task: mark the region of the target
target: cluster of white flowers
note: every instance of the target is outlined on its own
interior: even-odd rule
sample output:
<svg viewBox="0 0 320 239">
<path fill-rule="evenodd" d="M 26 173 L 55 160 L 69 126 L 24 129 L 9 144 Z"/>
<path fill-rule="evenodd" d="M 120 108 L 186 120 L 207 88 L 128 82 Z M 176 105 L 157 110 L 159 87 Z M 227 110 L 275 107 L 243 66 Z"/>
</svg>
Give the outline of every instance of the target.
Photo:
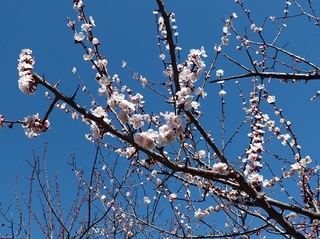
<svg viewBox="0 0 320 239">
<path fill-rule="evenodd" d="M 211 211 L 213 208 L 214 207 L 209 207 L 208 210 L 203 210 L 199 208 L 195 211 L 194 215 L 196 218 L 200 218 L 204 216 L 209 216 L 211 213 L 210 209 Z"/>
<path fill-rule="evenodd" d="M 229 18 L 225 20 L 225 24 L 222 30 L 223 32 L 223 36 L 221 38 L 221 43 L 219 45 L 215 45 L 214 48 L 215 51 L 217 52 L 221 52 L 223 46 L 228 45 L 229 41 L 229 36 L 231 35 L 230 30 L 229 30 L 232 25 L 232 19 L 236 18 L 238 17 L 236 13 L 232 13 L 230 17 Z"/>
<path fill-rule="evenodd" d="M 200 97 L 204 98 L 207 94 L 202 87 L 195 88 L 194 84 L 198 79 L 204 70 L 206 66 L 204 62 L 201 57 L 207 57 L 206 52 L 202 46 L 200 49 L 191 49 L 187 60 L 182 64 L 178 64 L 179 74 L 179 78 L 180 90 L 176 94 L 177 103 L 180 105 L 183 105 L 186 110 L 192 107 L 196 109 L 200 106 L 199 102 L 193 100 L 194 95 L 200 96 Z M 172 70 L 170 66 L 166 70 L 166 75 L 172 76 Z"/>
<path fill-rule="evenodd" d="M 75 9 L 79 11 L 80 10 L 84 7 L 84 4 L 82 0 L 75 0 L 74 3 L 74 7 L 73 5 L 74 9 Z"/>
<path fill-rule="evenodd" d="M 40 119 L 38 114 L 34 115 L 33 115 L 25 117 L 22 126 L 24 128 L 26 136 L 30 138 L 33 138 L 44 132 L 50 128 L 50 124 L 48 120 L 47 120 L 44 122 Z"/>
<path fill-rule="evenodd" d="M 182 133 L 183 129 L 181 117 L 171 112 L 166 112 L 163 114 L 162 112 L 161 114 L 166 121 L 166 123 L 159 127 L 159 134 L 157 139 L 157 143 L 163 146 L 169 145 Z"/>
<path fill-rule="evenodd" d="M 20 90 L 24 93 L 27 94 L 32 94 L 34 93 L 36 89 L 36 85 L 34 80 L 32 76 L 33 65 L 35 64 L 35 61 L 32 55 L 32 50 L 28 49 L 22 49 L 21 54 L 20 53 L 18 62 L 19 62 L 17 69 L 18 69 L 19 75 L 18 85 Z"/>
<path fill-rule="evenodd" d="M 134 128 L 139 128 L 143 126 L 144 125 L 143 120 L 149 117 L 146 116 L 148 115 L 142 115 L 136 114 L 130 115 L 133 113 L 143 106 L 144 101 L 142 101 L 143 96 L 142 95 L 138 93 L 135 95 L 129 95 L 128 99 L 126 99 L 125 95 L 118 92 L 116 88 L 113 88 L 113 92 L 111 94 L 108 98 L 108 104 L 111 108 L 113 110 L 116 112 L 117 109 L 119 109 L 118 116 L 119 120 L 123 123 L 124 123 L 128 122 L 134 126 Z"/>
<path fill-rule="evenodd" d="M 194 176 L 188 173 L 185 173 L 184 176 L 189 183 L 192 184 L 193 184 L 199 187 L 200 188 L 204 187 L 203 186 L 203 181 L 200 177 L 196 175 L 197 176 Z"/>
<path fill-rule="evenodd" d="M 290 177 L 293 175 L 298 174 L 301 178 L 304 174 L 304 171 L 306 168 L 308 164 L 312 162 L 312 160 L 310 156 L 306 156 L 305 158 L 300 159 L 300 155 L 298 154 L 296 154 L 295 157 L 295 159 L 297 162 L 291 165 L 291 167 L 289 171 L 285 170 L 283 173 L 283 177 L 286 178 Z M 304 176 L 303 179 L 305 183 L 308 178 L 307 176 Z"/>
<path fill-rule="evenodd" d="M 230 204 L 226 203 L 227 204 L 220 204 L 214 207 L 215 206 L 209 206 L 209 207 L 205 209 L 201 209 L 199 208 L 195 211 L 194 215 L 196 218 L 200 218 L 204 216 L 209 216 L 211 213 L 230 208 Z"/>
<path fill-rule="evenodd" d="M 265 132 L 264 128 L 268 127 L 270 131 L 274 129 L 274 121 L 270 120 L 268 115 L 260 112 L 259 105 L 259 97 L 256 96 L 256 93 L 252 92 L 251 95 L 250 104 L 251 108 L 246 110 L 247 114 L 251 114 L 251 119 L 253 122 L 251 128 L 252 128 L 252 132 L 248 134 L 248 137 L 252 139 L 248 149 L 246 150 L 246 154 L 247 154 L 246 158 L 242 160 L 245 165 L 244 175 L 246 175 L 249 181 L 252 185 L 257 186 L 263 181 L 263 176 L 258 173 L 262 167 L 261 161 L 262 157 L 261 155 L 264 150 L 263 144 L 265 143 L 264 138 Z"/>
<path fill-rule="evenodd" d="M 156 147 L 156 143 L 155 142 L 158 137 L 158 132 L 155 131 L 151 129 L 148 130 L 148 131 L 135 134 L 134 139 L 135 142 L 140 146 L 145 149 L 150 150 L 154 149 Z"/>
<path fill-rule="evenodd" d="M 167 32 L 166 27 L 164 22 L 164 18 L 163 17 L 159 17 L 158 20 L 158 24 L 159 30 L 161 34 L 164 38 L 165 40 L 167 37 Z"/>
<path fill-rule="evenodd" d="M 284 134 L 279 134 L 277 137 L 277 138 L 282 140 L 282 144 L 283 146 L 287 145 L 288 142 L 291 137 L 288 133 Z"/>
<path fill-rule="evenodd" d="M 157 144 L 163 146 L 169 145 L 175 141 L 178 136 L 182 133 L 183 129 L 181 117 L 171 112 L 160 113 L 161 115 L 166 121 L 166 123 L 160 126 L 158 132 L 150 128 L 147 132 L 136 133 L 134 137 L 135 142 L 140 146 L 146 149 L 151 150 L 155 148 Z M 141 125 L 137 119 L 143 119 L 142 115 L 133 115 L 129 120 L 129 122 L 133 122 L 137 126 Z"/>
<path fill-rule="evenodd" d="M 228 165 L 225 163 L 220 162 L 215 164 L 212 167 L 212 171 L 222 175 L 227 175 L 228 173 Z"/>
<path fill-rule="evenodd" d="M 276 182 L 279 182 L 280 180 L 280 178 L 279 177 L 275 177 L 270 180 L 265 179 L 262 183 L 262 186 L 265 188 L 270 188 L 274 186 Z"/>
<path fill-rule="evenodd" d="M 161 15 L 159 18 L 158 16 L 158 28 L 160 33 L 162 37 L 163 43 L 166 44 L 166 50 L 169 50 L 170 47 L 166 39 L 167 39 L 167 31 L 164 19 Z M 177 25 L 175 24 L 176 22 L 175 15 L 172 11 L 169 15 L 170 27 L 173 33 L 173 36 L 178 36 L 179 34 L 177 30 Z M 160 54 L 159 58 L 162 60 L 164 60 L 165 56 L 164 54 Z M 181 50 L 181 48 L 176 45 L 175 50 Z M 154 14 L 158 14 L 158 11 L 153 11 Z"/>
<path fill-rule="evenodd" d="M 258 33 L 262 31 L 264 29 L 261 27 L 257 27 L 254 23 L 251 25 L 251 29 L 256 33 Z"/>
</svg>

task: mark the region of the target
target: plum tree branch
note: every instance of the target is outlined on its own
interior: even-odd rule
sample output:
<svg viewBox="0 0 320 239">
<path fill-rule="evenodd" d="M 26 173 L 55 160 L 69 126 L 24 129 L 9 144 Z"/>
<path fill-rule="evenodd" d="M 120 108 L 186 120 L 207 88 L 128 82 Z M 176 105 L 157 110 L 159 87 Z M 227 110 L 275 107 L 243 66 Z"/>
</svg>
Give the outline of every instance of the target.
<svg viewBox="0 0 320 239">
<path fill-rule="evenodd" d="M 154 151 L 151 151 L 139 146 L 134 140 L 130 134 L 125 134 L 118 130 L 111 124 L 104 121 L 103 118 L 97 117 L 75 102 L 75 100 L 62 94 L 57 88 L 53 86 L 38 75 L 34 72 L 33 76 L 37 84 L 41 84 L 47 89 L 54 93 L 56 98 L 65 102 L 66 103 L 85 118 L 89 119 L 93 121 L 98 125 L 102 127 L 105 133 L 110 133 L 120 139 L 129 144 L 133 146 L 138 150 L 143 152 L 150 157 L 164 165 L 173 171 L 178 172 L 191 173 L 189 174 L 196 175 L 213 180 L 216 178 L 222 178 L 221 174 L 199 168 L 191 167 L 187 167 L 184 165 L 180 165 L 171 161 L 166 157 L 162 154 L 158 153 Z M 224 177 L 227 178 L 227 176 Z"/>
<path fill-rule="evenodd" d="M 173 76 L 175 87 L 175 92 L 180 91 L 179 74 L 177 66 L 175 50 L 175 45 L 173 40 L 173 36 L 170 24 L 169 16 L 165 9 L 164 4 L 161 0 L 157 0 L 157 3 L 159 7 L 159 10 L 161 14 L 164 19 L 164 21 L 167 33 L 167 37 L 166 39 L 169 45 L 169 48 L 171 61 L 173 72 Z"/>
<path fill-rule="evenodd" d="M 320 80 L 320 76 L 317 72 L 317 74 L 309 74 L 295 73 L 275 72 L 259 72 L 251 71 L 250 73 L 237 75 L 218 79 L 214 80 L 212 80 L 208 83 L 215 83 L 223 81 L 228 81 L 238 79 L 253 77 L 259 77 L 263 79 L 268 78 L 272 79 L 291 80 L 301 80 L 306 82 L 314 80 Z"/>
</svg>

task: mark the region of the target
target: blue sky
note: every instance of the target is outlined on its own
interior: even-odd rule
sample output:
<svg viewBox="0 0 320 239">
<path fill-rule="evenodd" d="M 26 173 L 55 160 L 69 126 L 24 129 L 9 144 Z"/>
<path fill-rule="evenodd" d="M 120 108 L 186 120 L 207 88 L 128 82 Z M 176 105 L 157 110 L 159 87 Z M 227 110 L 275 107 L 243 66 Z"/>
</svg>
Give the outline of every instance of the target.
<svg viewBox="0 0 320 239">
<path fill-rule="evenodd" d="M 7 119 L 21 119 L 25 116 L 36 113 L 43 115 L 50 103 L 44 96 L 44 89 L 39 88 L 34 96 L 23 95 L 17 87 L 18 72 L 16 71 L 18 55 L 23 47 L 32 49 L 36 58 L 35 71 L 40 75 L 44 74 L 47 80 L 54 83 L 61 79 L 60 89 L 71 96 L 78 83 L 71 71 L 74 65 L 82 78 L 88 82 L 93 94 L 98 87 L 93 81 L 95 73 L 88 62 L 82 60 L 83 50 L 73 43 L 73 32 L 67 26 L 66 17 L 76 18 L 76 14 L 72 7 L 72 1 L 46 1 L 30 0 L 26 5 L 22 0 L 17 1 L 5 1 L 1 6 L 0 12 L 3 20 L 0 42 L 2 49 L 0 64 L 2 86 L 0 90 L 0 114 L 4 114 Z M 101 50 L 109 61 L 109 71 L 111 75 L 118 73 L 121 79 L 128 79 L 128 85 L 138 91 L 140 86 L 135 83 L 127 72 L 121 68 L 121 61 L 125 59 L 132 70 L 152 80 L 163 79 L 162 64 L 159 60 L 158 55 L 155 18 L 152 12 L 156 7 L 155 1 L 113 1 L 91 0 L 86 2 L 88 14 L 93 16 L 97 26 L 95 31 L 102 44 Z M 15 174 L 19 176 L 19 188 L 28 188 L 22 178 L 29 175 L 30 170 L 25 160 L 32 160 L 32 148 L 41 155 L 45 142 L 48 142 L 48 166 L 52 172 L 57 171 L 63 181 L 73 181 L 74 177 L 66 162 L 70 160 L 70 154 L 76 153 L 79 163 L 85 167 L 91 164 L 95 149 L 83 136 L 90 131 L 82 122 L 71 120 L 70 116 L 56 109 L 50 118 L 51 129 L 37 138 L 30 140 L 25 136 L 21 127 L 16 125 L 11 129 L 3 128 L 0 132 L 1 165 L 0 170 L 0 200 L 3 205 L 9 205 L 14 199 Z M 182 60 L 186 58 L 190 49 L 204 46 L 208 53 L 207 66 L 214 55 L 213 46 L 220 41 L 224 18 L 235 11 L 240 17 L 234 21 L 238 31 L 244 31 L 244 23 L 248 28 L 250 25 L 234 1 L 211 0 L 193 1 L 167 1 L 167 11 L 175 11 L 179 34 L 179 43 L 182 48 Z M 316 82 L 289 84 L 281 84 L 273 80 L 268 87 L 270 93 L 276 95 L 278 105 L 284 109 L 285 116 L 291 121 L 306 155 L 310 154 L 315 162 L 320 155 L 318 148 L 320 127 L 318 123 L 320 100 L 311 103 L 310 99 L 320 88 L 320 84 Z M 319 64 L 319 43 L 320 31 L 304 18 L 290 20 L 288 27 L 280 40 L 281 46 L 288 42 L 288 49 Z M 239 124 L 236 106 L 241 113 L 241 103 L 234 83 L 226 84 L 227 136 L 232 134 L 235 126 Z M 210 101 L 219 102 L 218 85 L 209 85 L 206 91 L 212 95 L 204 109 L 212 122 L 207 121 L 203 124 L 215 134 L 215 138 L 219 139 L 219 106 L 215 109 Z M 262 24 L 265 16 L 282 14 L 283 4 L 273 0 L 266 5 L 266 1 L 255 1 L 251 6 L 252 16 L 258 24 Z M 244 72 L 222 58 L 215 67 L 224 69 L 226 76 Z M 232 34 L 230 43 L 225 52 L 240 60 L 245 59 L 244 51 L 235 55 L 235 47 L 238 43 Z M 151 109 L 157 104 L 152 100 L 147 92 L 141 92 L 146 95 L 147 106 Z M 267 23 L 265 30 L 268 37 L 274 33 L 272 25 Z M 251 84 L 246 84 L 246 78 L 240 82 L 248 93 Z M 237 152 L 229 155 L 240 153 L 243 148 L 233 145 Z"/>
</svg>

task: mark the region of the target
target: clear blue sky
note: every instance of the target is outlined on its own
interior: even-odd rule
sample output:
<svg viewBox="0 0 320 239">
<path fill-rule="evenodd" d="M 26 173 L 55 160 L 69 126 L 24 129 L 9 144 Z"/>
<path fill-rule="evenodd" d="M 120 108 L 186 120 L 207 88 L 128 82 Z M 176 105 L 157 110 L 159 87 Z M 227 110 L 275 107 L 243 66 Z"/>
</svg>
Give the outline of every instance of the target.
<svg viewBox="0 0 320 239">
<path fill-rule="evenodd" d="M 44 90 L 39 88 L 34 96 L 23 95 L 17 87 L 17 59 L 22 48 L 32 48 L 36 59 L 35 70 L 39 75 L 44 74 L 47 80 L 54 83 L 61 79 L 60 89 L 71 96 L 77 85 L 77 80 L 71 71 L 73 66 L 77 67 L 81 77 L 89 83 L 94 94 L 97 87 L 93 81 L 95 73 L 88 62 L 82 62 L 83 50 L 73 43 L 73 34 L 67 26 L 66 16 L 76 19 L 76 14 L 72 7 L 72 1 L 44 1 L 30 0 L 27 4 L 23 1 L 6 1 L 1 4 L 0 14 L 3 19 L 0 42 L 2 48 L 0 61 L 1 81 L 3 85 L 0 89 L 0 114 L 4 114 L 7 119 L 19 119 L 38 112 L 43 117 L 50 102 L 44 98 Z M 122 80 L 133 81 L 131 76 L 121 68 L 121 61 L 125 59 L 133 70 L 152 80 L 162 79 L 162 64 L 158 59 L 155 18 L 152 12 L 156 7 L 155 1 L 118 1 L 86 0 L 87 13 L 93 16 L 97 26 L 95 31 L 102 44 L 101 50 L 109 62 L 109 71 L 111 75 L 117 73 Z M 0 171 L 0 201 L 4 207 L 14 201 L 15 174 L 19 175 L 19 189 L 27 189 L 27 185 L 22 178 L 29 175 L 30 170 L 25 160 L 32 160 L 32 148 L 40 155 L 45 142 L 48 142 L 48 162 L 51 172 L 57 170 L 61 181 L 74 181 L 74 176 L 66 163 L 70 159 L 69 155 L 75 153 L 79 162 L 84 168 L 90 165 L 95 149 L 83 136 L 90 131 L 82 122 L 71 120 L 69 115 L 57 110 L 50 117 L 51 129 L 37 138 L 29 139 L 25 136 L 22 128 L 17 125 L 12 129 L 5 128 L 0 131 L 1 166 Z M 241 31 L 250 26 L 238 6 L 231 0 L 225 1 L 221 0 L 213 1 L 209 0 L 195 1 L 186 1 L 167 1 L 167 10 L 175 12 L 178 26 L 180 45 L 183 49 L 181 59 L 185 59 L 190 49 L 204 46 L 208 55 L 206 61 L 208 66 L 213 56 L 213 46 L 220 41 L 223 24 L 222 19 L 234 12 L 240 17 L 235 20 L 236 27 Z M 284 109 L 285 115 L 291 122 L 306 155 L 311 155 L 315 162 L 319 156 L 319 139 L 320 127 L 318 121 L 320 114 L 320 100 L 311 103 L 310 98 L 320 87 L 319 82 L 288 84 L 284 85 L 275 81 L 270 83 L 269 93 L 277 96 L 277 104 Z M 281 40 L 283 44 L 289 42 L 288 49 L 319 64 L 319 44 L 320 31 L 304 18 L 290 22 Z M 249 5 L 257 24 L 262 24 L 265 16 L 282 14 L 283 4 L 279 1 L 257 1 Z M 227 135 L 231 135 L 237 122 L 234 107 L 242 107 L 234 83 L 228 83 L 226 87 L 227 94 L 226 99 L 227 119 Z M 219 124 L 219 106 L 215 109 L 214 105 L 210 102 L 203 107 L 215 123 L 211 124 L 209 119 L 204 125 L 217 134 L 213 136 L 219 139 Z M 221 60 L 215 67 L 224 69 L 226 76 L 244 72 L 227 61 Z M 232 34 L 231 42 L 226 51 L 241 60 L 246 54 L 236 55 L 234 49 L 237 43 Z M 206 90 L 209 94 L 213 94 L 212 101 L 218 102 L 218 85 L 209 85 Z M 147 106 L 151 108 L 157 104 L 146 98 Z M 240 147 L 233 145 L 237 153 L 241 153 Z M 271 24 L 264 31 L 272 33 Z M 242 83 L 245 89 L 250 89 L 246 84 Z"/>
</svg>

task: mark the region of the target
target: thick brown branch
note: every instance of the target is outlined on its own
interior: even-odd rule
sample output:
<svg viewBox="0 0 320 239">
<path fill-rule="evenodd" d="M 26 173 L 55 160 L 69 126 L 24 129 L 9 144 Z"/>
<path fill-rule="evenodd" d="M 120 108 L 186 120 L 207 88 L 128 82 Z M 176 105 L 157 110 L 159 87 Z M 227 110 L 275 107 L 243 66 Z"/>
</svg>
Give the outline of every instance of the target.
<svg viewBox="0 0 320 239">
<path fill-rule="evenodd" d="M 318 212 L 314 212 L 310 210 L 292 205 L 276 200 L 268 197 L 266 197 L 266 201 L 270 204 L 279 208 L 282 210 L 287 210 L 295 212 L 306 216 L 310 218 L 311 220 L 316 219 L 320 220 L 320 213 Z"/>
</svg>

